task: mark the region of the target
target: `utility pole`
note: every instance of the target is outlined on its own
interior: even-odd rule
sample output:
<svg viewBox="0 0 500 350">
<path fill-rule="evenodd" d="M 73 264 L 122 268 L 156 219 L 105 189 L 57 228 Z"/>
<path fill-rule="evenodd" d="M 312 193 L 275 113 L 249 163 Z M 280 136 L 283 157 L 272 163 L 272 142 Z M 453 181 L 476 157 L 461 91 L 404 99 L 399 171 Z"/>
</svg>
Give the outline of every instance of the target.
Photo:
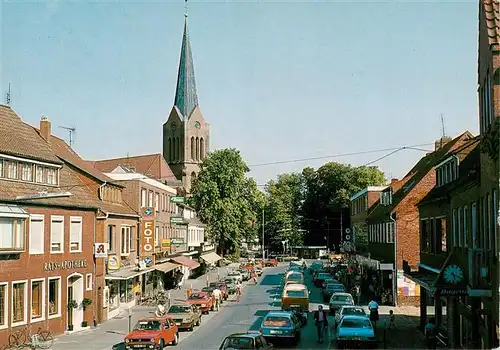
<svg viewBox="0 0 500 350">
<path fill-rule="evenodd" d="M 262 211 L 262 258 L 264 261 L 265 257 L 265 238 L 264 234 L 265 230 L 265 208 L 263 208 Z"/>
</svg>

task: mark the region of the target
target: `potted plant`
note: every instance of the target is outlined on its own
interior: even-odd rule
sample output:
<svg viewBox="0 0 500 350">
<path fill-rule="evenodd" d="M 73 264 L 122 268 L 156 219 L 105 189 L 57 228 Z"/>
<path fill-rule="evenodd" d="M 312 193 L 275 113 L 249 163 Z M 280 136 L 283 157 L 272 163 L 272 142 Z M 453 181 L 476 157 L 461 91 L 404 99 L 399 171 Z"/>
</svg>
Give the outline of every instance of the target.
<svg viewBox="0 0 500 350">
<path fill-rule="evenodd" d="M 77 300 L 70 300 L 68 303 L 67 307 L 68 311 L 71 311 L 73 309 L 77 309 L 78 307 L 78 303 L 75 301 Z M 72 317 L 69 317 L 68 331 L 73 331 Z"/>
<path fill-rule="evenodd" d="M 88 298 L 84 298 L 81 303 L 83 311 L 85 312 L 86 308 L 90 305 L 92 304 L 92 300 Z M 82 323 L 82 327 L 87 327 L 88 324 L 87 321 L 84 320 Z"/>
</svg>

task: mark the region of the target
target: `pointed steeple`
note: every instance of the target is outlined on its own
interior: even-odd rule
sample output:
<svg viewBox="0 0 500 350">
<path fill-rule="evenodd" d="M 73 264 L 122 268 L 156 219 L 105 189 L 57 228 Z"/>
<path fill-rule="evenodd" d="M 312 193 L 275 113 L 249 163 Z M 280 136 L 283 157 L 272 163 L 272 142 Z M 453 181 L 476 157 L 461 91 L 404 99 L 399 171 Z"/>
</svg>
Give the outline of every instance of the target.
<svg viewBox="0 0 500 350">
<path fill-rule="evenodd" d="M 178 74 L 174 104 L 182 114 L 185 119 L 189 118 L 190 115 L 198 104 L 198 99 L 197 95 L 193 61 L 191 47 L 188 34 L 187 19 L 187 11 L 185 14 L 184 28 Z"/>
</svg>

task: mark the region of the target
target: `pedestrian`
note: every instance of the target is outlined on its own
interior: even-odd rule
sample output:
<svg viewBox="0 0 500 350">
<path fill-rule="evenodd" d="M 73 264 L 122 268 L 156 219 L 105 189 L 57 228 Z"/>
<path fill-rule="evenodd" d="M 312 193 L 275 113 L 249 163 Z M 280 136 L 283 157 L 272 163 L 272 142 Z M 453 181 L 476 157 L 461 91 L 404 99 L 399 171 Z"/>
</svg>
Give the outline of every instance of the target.
<svg viewBox="0 0 500 350">
<path fill-rule="evenodd" d="M 360 301 L 361 293 L 360 285 L 358 284 L 356 284 L 355 287 L 355 292 L 357 301 L 357 305 L 360 305 Z"/>
<path fill-rule="evenodd" d="M 379 313 L 378 311 L 379 307 L 378 303 L 374 300 L 373 300 L 369 302 L 368 307 L 370 313 L 369 316 L 375 330 L 376 330 L 376 326 L 377 322 L 379 319 Z"/>
<path fill-rule="evenodd" d="M 323 343 L 323 339 L 324 333 L 328 328 L 328 322 L 327 313 L 323 310 L 323 306 L 319 304 L 317 312 L 315 310 L 314 317 L 315 325 L 317 329 L 318 339 L 318 343 Z"/>
<path fill-rule="evenodd" d="M 429 349 L 436 349 L 437 343 L 437 338 L 435 320 L 433 317 L 430 317 L 424 329 L 425 338 L 426 340 L 428 350 Z"/>
<path fill-rule="evenodd" d="M 393 310 L 390 310 L 389 313 L 389 322 L 388 329 L 396 328 L 395 327 L 395 316 Z"/>
<path fill-rule="evenodd" d="M 213 290 L 212 295 L 213 295 L 215 304 L 214 309 L 217 311 L 219 311 L 221 298 L 222 298 L 222 293 L 218 287 L 217 287 Z"/>
</svg>

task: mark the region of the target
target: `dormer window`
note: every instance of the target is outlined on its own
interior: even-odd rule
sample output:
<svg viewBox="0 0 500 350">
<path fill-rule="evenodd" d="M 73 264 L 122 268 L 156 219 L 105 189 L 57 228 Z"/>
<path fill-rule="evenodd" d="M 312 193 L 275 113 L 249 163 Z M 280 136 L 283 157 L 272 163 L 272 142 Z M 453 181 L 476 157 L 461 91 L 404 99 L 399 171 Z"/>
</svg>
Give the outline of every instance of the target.
<svg viewBox="0 0 500 350">
<path fill-rule="evenodd" d="M 10 179 L 18 179 L 18 163 L 16 162 L 10 161 L 8 162 L 7 163 L 7 177 Z"/>
<path fill-rule="evenodd" d="M 457 158 L 453 157 L 440 164 L 436 169 L 436 179 L 437 187 L 439 187 L 456 180 L 458 177 L 458 163 Z"/>
<path fill-rule="evenodd" d="M 33 181 L 33 165 L 28 163 L 21 163 L 21 179 L 24 181 L 29 181 L 29 182 Z"/>
<path fill-rule="evenodd" d="M 392 195 L 391 191 L 380 192 L 380 203 L 383 205 L 391 205 L 392 203 Z"/>
</svg>

